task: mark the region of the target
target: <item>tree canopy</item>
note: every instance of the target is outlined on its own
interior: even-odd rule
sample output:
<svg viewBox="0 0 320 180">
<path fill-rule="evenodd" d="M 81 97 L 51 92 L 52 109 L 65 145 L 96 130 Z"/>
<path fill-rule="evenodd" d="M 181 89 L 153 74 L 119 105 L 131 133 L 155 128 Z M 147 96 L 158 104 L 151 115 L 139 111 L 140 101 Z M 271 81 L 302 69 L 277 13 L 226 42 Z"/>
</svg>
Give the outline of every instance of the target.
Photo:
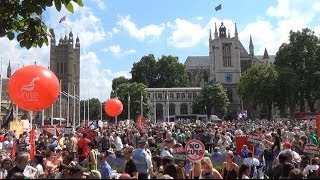
<svg viewBox="0 0 320 180">
<path fill-rule="evenodd" d="M 82 7 L 83 5 L 82 0 L 41 0 L 37 1 L 27 0 L 5 0 L 0 2 L 0 13 L 1 11 L 0 20 L 0 37 L 6 37 L 10 40 L 13 40 L 16 36 L 16 39 L 20 44 L 21 47 L 25 47 L 28 49 L 32 47 L 40 47 L 44 44 L 48 45 L 48 34 L 49 30 L 47 26 L 43 21 L 42 15 L 46 9 L 54 4 L 56 9 L 60 11 L 63 5 L 69 12 L 74 12 L 72 1 Z"/>
<path fill-rule="evenodd" d="M 193 103 L 193 109 L 194 113 L 198 113 L 210 115 L 210 114 L 214 114 L 220 117 L 224 115 L 226 115 L 225 112 L 229 104 L 229 100 L 226 92 L 222 85 L 218 83 L 209 83 L 209 84 L 202 88 L 202 90 L 200 94 L 195 99 Z"/>
<path fill-rule="evenodd" d="M 260 106 L 261 107 L 266 107 L 270 119 L 272 106 L 275 98 L 276 83 L 278 76 L 277 72 L 273 65 L 256 64 L 243 73 L 240 79 L 238 86 L 239 93 L 242 97 L 243 101 L 247 102 L 249 104 L 255 109 Z"/>
<path fill-rule="evenodd" d="M 297 78 L 295 81 L 298 92 L 295 94 L 298 98 L 300 105 L 300 111 L 303 112 L 305 111 L 305 100 L 308 104 L 309 108 L 311 112 L 315 112 L 315 103 L 320 97 L 320 86 L 319 82 L 320 78 L 320 64 L 319 60 L 320 56 L 319 40 L 317 36 L 310 29 L 306 28 L 296 32 L 292 31 L 290 32 L 289 39 L 290 40 L 288 44 L 285 43 L 280 47 L 278 52 L 277 52 L 274 64 L 279 71 L 288 70 Z M 283 91 L 290 87 L 284 87 Z"/>
<path fill-rule="evenodd" d="M 152 88 L 163 88 L 180 87 L 184 87 L 188 86 L 188 78 L 186 66 L 179 62 L 178 57 L 170 56 L 172 55 L 167 56 L 163 56 L 157 61 L 153 54 L 146 56 L 142 57 L 140 61 L 136 63 L 134 63 L 131 71 L 132 77 L 132 82 L 142 83 L 146 85 L 147 87 Z"/>
</svg>

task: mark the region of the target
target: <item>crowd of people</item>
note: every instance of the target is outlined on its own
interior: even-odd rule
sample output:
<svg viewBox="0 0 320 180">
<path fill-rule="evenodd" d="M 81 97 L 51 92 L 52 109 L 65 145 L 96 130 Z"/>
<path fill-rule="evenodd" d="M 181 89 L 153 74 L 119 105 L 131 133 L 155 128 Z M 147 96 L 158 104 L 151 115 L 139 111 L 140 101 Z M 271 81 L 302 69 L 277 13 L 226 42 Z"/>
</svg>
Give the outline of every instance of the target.
<svg viewBox="0 0 320 180">
<path fill-rule="evenodd" d="M 311 179 L 320 177 L 319 161 L 318 154 L 310 154 L 304 149 L 307 144 L 318 146 L 318 138 L 315 132 L 315 127 L 310 121 L 290 122 L 272 122 L 264 120 L 258 121 L 214 122 L 195 122 L 187 123 L 183 121 L 178 121 L 174 123 L 147 123 L 142 126 L 133 122 L 114 124 L 102 127 L 91 127 L 91 131 L 94 131 L 94 136 L 76 131 L 66 134 L 52 134 L 40 128 L 36 128 L 35 155 L 30 156 L 29 132 L 18 135 L 14 131 L 1 130 L 0 135 L 1 164 L 0 173 L 0 179 L 21 179 L 25 178 L 36 179 L 159 179 L 271 179 Z M 177 156 L 174 151 L 175 146 L 184 147 L 188 141 L 194 139 L 199 139 L 204 145 L 206 150 L 203 159 L 193 162 L 188 160 L 185 155 Z M 255 144 L 244 144 L 238 148 L 236 142 L 237 136 L 244 136 L 253 134 L 259 136 L 260 141 Z M 119 162 L 119 166 L 115 166 L 115 162 Z M 220 165 L 217 159 L 221 159 Z"/>
</svg>

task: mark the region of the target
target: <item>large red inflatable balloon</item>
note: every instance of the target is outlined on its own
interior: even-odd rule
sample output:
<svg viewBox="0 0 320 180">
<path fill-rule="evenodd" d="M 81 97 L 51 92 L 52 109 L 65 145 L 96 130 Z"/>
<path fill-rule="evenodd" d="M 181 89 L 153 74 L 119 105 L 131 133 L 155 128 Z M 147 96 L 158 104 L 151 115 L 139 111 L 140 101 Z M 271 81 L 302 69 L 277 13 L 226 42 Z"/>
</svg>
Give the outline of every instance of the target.
<svg viewBox="0 0 320 180">
<path fill-rule="evenodd" d="M 59 95 L 60 89 L 59 81 L 53 72 L 46 68 L 41 66 L 33 65 L 29 65 L 31 66 L 26 66 L 15 71 L 13 75 L 10 78 L 8 84 L 8 90 L 10 98 L 18 107 L 28 111 L 41 111 L 51 106 L 57 99 Z"/>
<path fill-rule="evenodd" d="M 107 114 L 108 115 L 112 117 L 115 117 L 120 115 L 123 109 L 123 105 L 121 101 L 116 98 L 112 98 L 114 99 L 108 99 L 105 105 L 105 111 Z"/>
</svg>

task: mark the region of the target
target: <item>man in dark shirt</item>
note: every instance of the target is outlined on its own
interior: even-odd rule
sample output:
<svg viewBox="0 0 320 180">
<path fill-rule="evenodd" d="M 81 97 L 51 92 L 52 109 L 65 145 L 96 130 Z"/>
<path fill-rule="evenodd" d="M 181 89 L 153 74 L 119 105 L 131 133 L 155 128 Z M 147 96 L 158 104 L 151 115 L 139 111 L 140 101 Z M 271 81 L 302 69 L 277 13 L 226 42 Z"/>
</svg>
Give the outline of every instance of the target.
<svg viewBox="0 0 320 180">
<path fill-rule="evenodd" d="M 124 172 L 128 174 L 132 177 L 134 177 L 138 178 L 138 170 L 132 159 L 132 153 L 134 149 L 132 146 L 129 146 L 123 149 L 123 154 L 126 160 L 127 160 L 125 166 Z"/>
<path fill-rule="evenodd" d="M 19 154 L 16 158 L 16 166 L 15 166 L 9 171 L 7 177 L 6 175 L 6 179 L 11 179 L 12 176 L 17 173 L 23 173 L 23 172 L 25 168 L 29 162 L 30 161 L 30 157 L 28 153 L 23 152 Z"/>
</svg>

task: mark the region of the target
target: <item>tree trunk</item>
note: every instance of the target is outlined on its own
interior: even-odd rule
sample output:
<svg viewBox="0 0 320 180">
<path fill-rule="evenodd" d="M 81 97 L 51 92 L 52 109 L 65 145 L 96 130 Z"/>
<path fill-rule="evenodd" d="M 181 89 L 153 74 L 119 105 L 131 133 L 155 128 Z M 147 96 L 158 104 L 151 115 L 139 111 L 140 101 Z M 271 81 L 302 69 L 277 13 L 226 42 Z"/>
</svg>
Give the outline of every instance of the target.
<svg viewBox="0 0 320 180">
<path fill-rule="evenodd" d="M 310 111 L 311 112 L 315 112 L 315 107 L 314 109 L 315 103 L 316 101 L 311 99 L 310 97 L 308 100 L 307 100 Z"/>
</svg>

